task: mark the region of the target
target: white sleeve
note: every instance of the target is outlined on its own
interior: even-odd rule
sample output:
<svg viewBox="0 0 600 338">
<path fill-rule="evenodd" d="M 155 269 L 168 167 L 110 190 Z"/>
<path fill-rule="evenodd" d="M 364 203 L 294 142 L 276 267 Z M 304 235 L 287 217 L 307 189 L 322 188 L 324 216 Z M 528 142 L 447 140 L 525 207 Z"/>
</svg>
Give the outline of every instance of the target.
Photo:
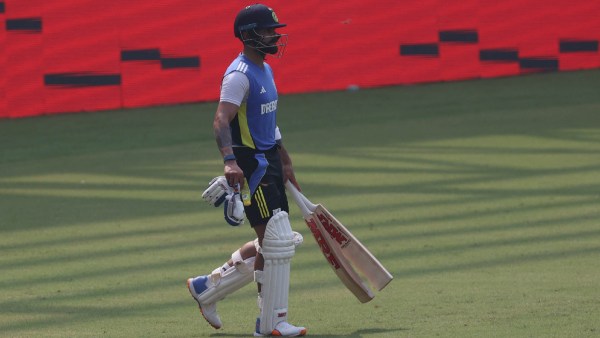
<svg viewBox="0 0 600 338">
<path fill-rule="evenodd" d="M 275 140 L 277 141 L 281 141 L 282 137 L 280 130 L 278 126 L 276 126 L 275 133 Z"/>
<path fill-rule="evenodd" d="M 237 71 L 235 71 L 223 77 L 222 86 L 221 84 L 220 102 L 227 102 L 232 103 L 239 106 L 246 100 L 249 92 L 249 80 L 245 74 Z"/>
</svg>

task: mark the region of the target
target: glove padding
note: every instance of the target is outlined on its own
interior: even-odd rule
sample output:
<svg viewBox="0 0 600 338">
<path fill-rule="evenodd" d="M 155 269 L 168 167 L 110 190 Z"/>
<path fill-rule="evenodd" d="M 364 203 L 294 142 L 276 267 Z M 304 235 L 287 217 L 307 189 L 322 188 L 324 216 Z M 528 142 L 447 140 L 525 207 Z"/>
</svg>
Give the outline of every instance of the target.
<svg viewBox="0 0 600 338">
<path fill-rule="evenodd" d="M 225 200 L 224 211 L 224 217 L 227 223 L 233 226 L 238 226 L 244 223 L 245 214 L 244 210 L 244 206 L 242 201 L 238 192 L 228 195 L 223 199 Z"/>
<path fill-rule="evenodd" d="M 209 185 L 202 195 L 203 199 L 210 204 L 216 207 L 220 206 L 225 200 L 227 195 L 233 195 L 234 189 L 228 185 L 227 179 L 223 176 L 219 176 L 214 178 L 210 181 Z"/>
<path fill-rule="evenodd" d="M 203 192 L 202 197 L 206 202 L 218 208 L 224 201 L 224 217 L 227 223 L 233 226 L 243 225 L 245 216 L 244 207 L 239 194 L 239 191 L 229 186 L 228 182 L 224 176 L 218 176 L 211 180 L 207 189 Z"/>
</svg>

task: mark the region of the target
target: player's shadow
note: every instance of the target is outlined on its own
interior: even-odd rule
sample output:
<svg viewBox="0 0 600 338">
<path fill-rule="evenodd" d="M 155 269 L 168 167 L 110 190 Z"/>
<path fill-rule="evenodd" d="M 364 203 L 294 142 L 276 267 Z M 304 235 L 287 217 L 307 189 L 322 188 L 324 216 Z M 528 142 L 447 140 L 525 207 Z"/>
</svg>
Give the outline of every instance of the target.
<svg viewBox="0 0 600 338">
<path fill-rule="evenodd" d="M 401 331 L 408 331 L 408 328 L 393 328 L 389 329 L 373 328 L 368 329 L 361 329 L 349 334 L 339 334 L 341 335 L 326 334 L 324 335 L 317 332 L 309 332 L 308 335 L 313 337 L 326 338 L 344 337 L 357 338 L 363 337 L 363 335 L 383 334 Z M 246 337 L 249 335 L 243 334 L 236 334 L 218 333 L 214 333 L 209 336 L 212 337 Z"/>
<path fill-rule="evenodd" d="M 363 335 L 382 334 L 395 332 L 402 331 L 407 331 L 410 329 L 404 328 L 395 328 L 385 329 L 375 328 L 372 328 L 368 329 L 364 329 L 358 330 L 352 333 L 343 335 L 327 335 L 311 334 L 312 336 L 316 336 L 325 338 L 342 337 L 357 337 L 355 338 L 363 337 Z"/>
</svg>

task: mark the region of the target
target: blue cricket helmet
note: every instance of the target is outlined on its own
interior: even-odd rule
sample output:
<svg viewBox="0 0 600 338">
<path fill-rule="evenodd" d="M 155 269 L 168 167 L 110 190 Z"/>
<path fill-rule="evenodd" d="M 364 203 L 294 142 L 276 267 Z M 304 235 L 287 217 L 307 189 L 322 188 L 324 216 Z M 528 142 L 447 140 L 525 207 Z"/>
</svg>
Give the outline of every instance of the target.
<svg viewBox="0 0 600 338">
<path fill-rule="evenodd" d="M 241 32 L 264 28 L 276 28 L 285 27 L 287 24 L 280 23 L 274 10 L 262 4 L 253 4 L 242 9 L 237 15 L 234 22 L 234 36 L 241 39 Z"/>
</svg>

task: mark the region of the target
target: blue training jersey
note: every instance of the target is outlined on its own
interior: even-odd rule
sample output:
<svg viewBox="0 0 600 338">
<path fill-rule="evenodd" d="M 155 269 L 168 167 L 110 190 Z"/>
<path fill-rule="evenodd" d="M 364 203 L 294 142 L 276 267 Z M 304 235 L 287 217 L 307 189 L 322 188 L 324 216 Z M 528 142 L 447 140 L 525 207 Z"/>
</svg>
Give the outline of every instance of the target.
<svg viewBox="0 0 600 338">
<path fill-rule="evenodd" d="M 236 117 L 231 121 L 230 125 L 233 143 L 234 146 L 243 146 L 258 150 L 264 151 L 273 148 L 276 144 L 275 139 L 276 119 L 278 95 L 271 68 L 267 63 L 263 63 L 264 68 L 262 68 L 252 62 L 241 53 L 231 64 L 225 73 L 225 76 L 236 71 L 244 73 L 247 77 L 249 81 L 249 93 L 246 101 L 242 103 Z"/>
</svg>

